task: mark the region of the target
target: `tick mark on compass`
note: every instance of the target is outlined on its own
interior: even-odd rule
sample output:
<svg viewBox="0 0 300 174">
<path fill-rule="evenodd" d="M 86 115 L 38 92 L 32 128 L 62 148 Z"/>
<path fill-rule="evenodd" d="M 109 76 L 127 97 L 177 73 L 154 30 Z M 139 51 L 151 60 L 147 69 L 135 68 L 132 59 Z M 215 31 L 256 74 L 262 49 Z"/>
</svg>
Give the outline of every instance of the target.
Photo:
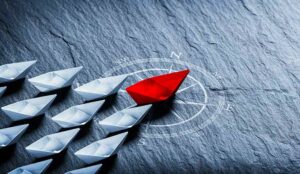
<svg viewBox="0 0 300 174">
<path fill-rule="evenodd" d="M 184 119 L 178 115 L 175 111 L 171 110 L 171 114 L 172 112 L 176 117 L 182 121 L 184 121 Z"/>
<path fill-rule="evenodd" d="M 143 78 L 136 73 L 135 75 L 140 79 L 138 80 L 143 80 Z"/>
</svg>

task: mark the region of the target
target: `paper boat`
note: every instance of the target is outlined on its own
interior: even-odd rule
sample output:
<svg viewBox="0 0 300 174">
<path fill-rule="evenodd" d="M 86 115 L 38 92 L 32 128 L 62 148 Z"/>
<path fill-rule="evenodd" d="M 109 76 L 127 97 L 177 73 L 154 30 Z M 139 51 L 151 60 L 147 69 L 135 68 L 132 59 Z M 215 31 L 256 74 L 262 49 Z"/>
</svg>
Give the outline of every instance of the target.
<svg viewBox="0 0 300 174">
<path fill-rule="evenodd" d="M 1 129 L 0 130 L 0 149 L 2 148 L 16 143 L 24 133 L 28 127 L 29 125 L 30 124 L 25 124 L 23 125 L 15 126 L 7 128 Z"/>
<path fill-rule="evenodd" d="M 110 77 L 97 79 L 83 85 L 75 89 L 74 88 L 75 92 L 82 96 L 86 101 L 91 100 L 104 98 L 110 95 L 117 93 L 120 88 L 125 81 L 128 75 L 120 75 L 118 76 L 112 76 Z"/>
<path fill-rule="evenodd" d="M 127 108 L 121 111 L 119 111 L 101 121 L 99 121 L 99 123 L 107 132 L 111 133 L 127 129 L 132 127 L 140 123 L 140 122 L 148 112 L 150 109 L 152 105 L 151 104 L 149 105 L 139 106 L 137 107 Z"/>
<path fill-rule="evenodd" d="M 2 65 L 0 67 L 0 83 L 12 82 L 13 81 L 24 78 L 31 68 L 36 62 L 36 60 L 32 61 L 30 61 L 14 63 Z"/>
<path fill-rule="evenodd" d="M 94 165 L 92 166 L 79 169 L 71 171 L 70 171 L 64 174 L 96 174 L 100 169 L 102 165 L 103 164 L 97 164 L 99 165 Z"/>
<path fill-rule="evenodd" d="M 156 76 L 140 81 L 133 85 L 126 88 L 126 90 L 138 105 L 142 105 L 147 104 L 160 102 L 168 99 L 173 96 L 178 89 L 181 84 L 188 74 L 190 70 L 182 70 L 184 71 L 180 71 L 162 75 Z"/>
<path fill-rule="evenodd" d="M 71 85 L 82 68 L 82 66 L 78 67 L 72 68 L 67 69 L 49 72 L 32 78 L 28 79 L 30 83 L 34 85 L 40 92 L 47 92 L 62 88 L 66 87 Z"/>
<path fill-rule="evenodd" d="M 126 132 L 124 133 L 123 133 L 106 138 L 95 142 L 90 144 L 87 146 L 81 149 L 76 152 L 75 153 L 76 156 L 86 163 L 89 164 L 105 159 L 117 153 L 117 152 L 125 140 L 126 137 L 128 133 Z"/>
<path fill-rule="evenodd" d="M 29 99 L 21 101 L 5 106 L 1 108 L 4 112 L 7 115 L 14 121 L 28 119 L 44 114 L 46 111 L 50 106 L 54 100 L 56 96 L 56 94 L 52 95 L 51 95 Z"/>
<path fill-rule="evenodd" d="M 44 136 L 30 145 L 26 147 L 26 150 L 33 156 L 37 158 L 44 157 L 52 155 L 57 154 L 63 151 L 73 139 L 76 136 L 80 129 L 78 128 L 70 130 L 69 130 Z"/>
<path fill-rule="evenodd" d="M 0 87 L 0 97 L 3 95 L 7 87 Z"/>
<path fill-rule="evenodd" d="M 9 174 L 41 174 L 45 172 L 50 165 L 53 160 L 52 159 L 48 159 L 50 160 L 47 160 L 31 164 L 25 166 L 19 167 L 8 173 Z"/>
<path fill-rule="evenodd" d="M 64 128 L 68 128 L 85 125 L 88 122 L 92 119 L 95 114 L 103 104 L 104 102 L 104 100 L 100 100 L 102 101 L 98 101 L 84 104 L 78 105 L 71 107 L 64 111 L 53 117 L 52 116 L 52 120 Z"/>
</svg>

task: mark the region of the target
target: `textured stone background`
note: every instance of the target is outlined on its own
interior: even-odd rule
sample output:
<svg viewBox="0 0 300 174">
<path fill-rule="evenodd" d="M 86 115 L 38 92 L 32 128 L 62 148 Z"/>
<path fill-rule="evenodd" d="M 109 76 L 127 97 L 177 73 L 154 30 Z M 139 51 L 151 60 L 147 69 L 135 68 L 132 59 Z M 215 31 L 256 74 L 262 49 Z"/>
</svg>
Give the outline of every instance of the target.
<svg viewBox="0 0 300 174">
<path fill-rule="evenodd" d="M 126 56 L 133 61 L 135 57 L 167 57 L 174 50 L 183 53 L 183 60 L 204 68 L 210 72 L 219 72 L 223 75 L 222 83 L 223 87 L 215 90 L 226 92 L 228 101 L 234 105 L 232 110 L 222 112 L 221 117 L 201 131 L 189 135 L 172 138 L 146 140 L 146 145 L 139 145 L 138 140 L 131 136 L 118 155 L 104 162 L 103 173 L 254 173 L 300 173 L 300 167 L 300 46 L 300 0 L 239 0 L 223 1 L 217 0 L 197 1 L 107 1 L 87 0 L 83 1 L 37 0 L 20 1 L 16 0 L 1 0 L 0 5 L 0 64 L 35 59 L 39 61 L 29 74 L 30 77 L 49 71 L 81 65 L 85 67 L 75 82 L 86 82 L 98 77 L 118 64 L 117 60 Z M 62 91 L 59 99 L 44 117 L 32 120 L 30 128 L 18 144 L 0 152 L 0 173 L 5 173 L 19 166 L 35 161 L 23 148 L 46 134 L 57 132 L 59 127 L 46 118 L 83 101 L 69 89 Z M 66 152 L 56 157 L 48 172 L 57 174 L 85 165 L 73 155 L 75 151 L 91 142 L 104 137 L 104 133 L 94 122 L 84 128 Z M 38 92 L 25 80 L 12 85 L 0 102 L 1 106 L 20 100 L 37 96 Z M 9 120 L 1 113 L 0 127 L 10 126 Z M 97 118 L 108 117 L 100 111 Z"/>
</svg>

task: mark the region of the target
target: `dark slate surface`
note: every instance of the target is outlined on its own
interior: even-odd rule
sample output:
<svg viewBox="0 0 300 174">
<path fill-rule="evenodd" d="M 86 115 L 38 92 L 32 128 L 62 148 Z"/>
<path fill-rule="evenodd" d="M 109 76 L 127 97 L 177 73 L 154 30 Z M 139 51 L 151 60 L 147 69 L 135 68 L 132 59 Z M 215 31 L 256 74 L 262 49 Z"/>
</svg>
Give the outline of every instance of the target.
<svg viewBox="0 0 300 174">
<path fill-rule="evenodd" d="M 300 1 L 273 0 L 253 1 L 243 0 L 221 1 L 217 0 L 199 1 L 87 1 L 65 1 L 53 0 L 49 1 L 31 0 L 27 1 L 3 0 L 0 4 L 0 64 L 28 60 L 37 59 L 38 63 L 27 76 L 32 77 L 45 72 L 81 65 L 85 67 L 74 83 L 73 87 L 103 76 L 133 72 L 151 67 L 160 68 L 169 67 L 172 63 L 164 61 L 163 57 L 175 61 L 174 69 L 181 69 L 174 54 L 170 56 L 172 51 L 181 52 L 180 61 L 189 63 L 187 67 L 192 69 L 192 76 L 199 80 L 209 95 L 209 101 L 214 104 L 207 105 L 198 117 L 190 122 L 171 127 L 153 128 L 146 125 L 158 122 L 163 125 L 176 121 L 171 110 L 161 106 L 157 108 L 143 125 L 132 130 L 127 141 L 117 156 L 104 161 L 103 173 L 287 173 L 300 173 L 300 97 L 300 42 Z M 30 121 L 31 126 L 17 145 L 0 151 L 0 173 L 6 173 L 15 168 L 35 161 L 23 148 L 42 136 L 59 131 L 59 127 L 48 118 L 69 107 L 84 101 L 70 89 L 59 90 L 59 98 L 45 116 Z M 47 173 L 59 174 L 85 165 L 72 153 L 90 143 L 106 136 L 104 131 L 97 124 L 97 120 L 105 118 L 117 110 L 124 108 L 131 100 L 117 95 L 109 98 L 105 105 L 90 124 L 82 128 L 80 134 L 63 154 L 55 157 L 55 161 Z M 1 106 L 39 95 L 37 90 L 26 80 L 11 84 L 6 94 L 0 101 Z M 188 104 L 186 100 L 199 101 L 204 98 L 198 87 L 188 92 L 182 102 Z M 172 105 L 172 100 L 167 106 L 188 117 L 194 115 L 192 106 L 180 108 L 182 104 Z M 2 112 L 0 127 L 6 127 L 12 124 Z M 207 125 L 202 124 L 211 118 L 217 107 L 222 109 Z M 112 68 L 124 65 L 123 69 L 110 72 Z M 147 59 L 149 63 L 138 63 L 137 59 Z M 147 131 L 155 132 L 159 137 L 147 133 Z M 209 75 L 205 76 L 198 70 L 203 70 Z M 158 62 L 152 59 L 149 57 L 158 57 Z M 226 103 L 219 103 L 224 98 Z M 128 65 L 120 62 L 133 63 Z M 191 64 L 197 66 L 194 70 Z M 184 85 L 188 85 L 188 79 Z"/>
</svg>

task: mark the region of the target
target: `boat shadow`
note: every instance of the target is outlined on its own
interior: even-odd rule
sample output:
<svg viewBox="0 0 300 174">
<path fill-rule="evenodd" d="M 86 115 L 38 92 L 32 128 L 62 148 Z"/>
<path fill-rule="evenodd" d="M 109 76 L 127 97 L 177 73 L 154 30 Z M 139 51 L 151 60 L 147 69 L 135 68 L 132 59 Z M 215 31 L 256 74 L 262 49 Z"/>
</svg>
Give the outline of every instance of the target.
<svg viewBox="0 0 300 174">
<path fill-rule="evenodd" d="M 5 161 L 6 162 L 13 158 L 15 154 L 16 150 L 16 146 L 18 145 L 15 144 L 11 145 L 10 145 L 6 147 L 0 149 L 1 158 L 0 159 L 0 168 L 2 164 L 5 165 Z"/>
<path fill-rule="evenodd" d="M 152 108 L 151 109 L 142 121 L 141 123 L 146 123 L 146 122 L 158 120 L 165 116 L 169 114 L 174 107 L 174 104 L 175 96 L 173 96 L 169 99 L 168 100 L 153 104 Z"/>
<path fill-rule="evenodd" d="M 58 104 L 67 98 L 67 96 L 71 93 L 72 89 L 71 91 L 71 86 L 67 86 L 69 87 L 66 87 L 55 90 L 47 92 L 40 92 L 34 97 L 40 97 L 50 95 L 56 94 L 57 95 L 52 104 L 52 105 L 56 105 Z"/>
<path fill-rule="evenodd" d="M 102 164 L 102 166 L 98 172 L 97 173 L 105 174 L 110 173 L 111 173 L 111 170 L 115 167 L 117 158 L 118 156 L 118 154 L 115 154 L 103 160 L 89 164 L 84 166 L 85 167 L 94 166 L 92 165 Z"/>
<path fill-rule="evenodd" d="M 110 109 L 116 102 L 117 96 L 117 94 L 113 94 L 111 95 L 110 95 L 105 98 L 105 102 L 104 103 L 101 108 L 96 112 L 98 113 L 103 112 Z M 94 99 L 96 100 L 86 101 L 84 103 L 94 102 L 95 101 L 104 100 L 104 99 Z"/>
<path fill-rule="evenodd" d="M 166 101 L 161 102 L 154 104 L 150 111 L 147 114 L 141 123 L 127 130 L 120 131 L 113 133 L 108 134 L 107 137 L 116 135 L 127 131 L 128 133 L 127 137 L 123 145 L 124 146 L 128 145 L 132 143 L 136 143 L 136 141 L 140 139 L 141 129 L 141 124 L 152 120 L 159 119 L 165 115 L 169 114 L 174 106 L 175 95 L 173 97 Z M 117 154 L 103 161 L 103 165 L 101 171 L 99 172 L 103 173 L 107 173 L 111 172 L 111 171 L 115 165 L 117 156 Z"/>
<path fill-rule="evenodd" d="M 80 140 L 86 138 L 93 130 L 93 122 L 92 120 L 90 121 L 84 125 L 82 126 L 78 126 L 70 128 L 61 128 L 59 132 L 65 131 L 77 128 L 80 128 L 80 130 L 77 134 L 72 141 Z"/>
<path fill-rule="evenodd" d="M 107 137 L 116 135 L 127 131 L 128 133 L 127 137 L 124 143 L 124 145 L 129 144 L 136 141 L 140 139 L 141 131 L 141 124 L 143 123 L 145 124 L 150 121 L 157 120 L 161 119 L 161 118 L 170 113 L 174 106 L 174 104 L 175 96 L 174 96 L 168 100 L 161 102 L 153 104 L 152 108 L 151 109 L 140 123 L 129 129 L 107 134 Z"/>
<path fill-rule="evenodd" d="M 25 124 L 29 124 L 29 125 L 25 133 L 28 133 L 32 132 L 37 129 L 41 126 L 42 126 L 41 122 L 42 123 L 45 116 L 44 114 L 41 115 L 37 116 L 33 118 L 24 120 L 16 121 L 11 121 L 10 127 L 11 126 L 15 126 Z"/>
<path fill-rule="evenodd" d="M 35 162 L 38 162 L 46 160 L 51 159 L 53 160 L 48 169 L 47 168 L 47 172 L 51 172 L 50 173 L 61 167 L 61 164 L 64 163 L 64 162 L 67 157 L 67 149 L 69 148 L 64 149 L 61 153 L 60 151 L 60 153 L 45 157 L 37 159 Z"/>
<path fill-rule="evenodd" d="M 97 173 L 105 174 L 110 173 L 112 169 L 113 169 L 116 164 L 117 154 L 116 154 L 112 156 L 102 161 L 101 160 L 102 166 L 99 172 Z M 95 165 L 99 163 L 97 163 L 92 164 Z"/>
<path fill-rule="evenodd" d="M 136 140 L 137 141 L 140 139 L 141 129 L 140 127 L 142 126 L 139 124 L 133 127 L 129 130 L 128 129 L 128 134 L 126 139 L 124 143 L 123 144 L 123 145 L 132 144 L 130 143 L 136 144 Z"/>
<path fill-rule="evenodd" d="M 0 86 L 2 87 L 6 86 L 7 87 L 3 95 L 3 97 L 8 96 L 21 90 L 25 83 L 25 78 L 24 78 L 11 82 L 2 83 Z"/>
</svg>

